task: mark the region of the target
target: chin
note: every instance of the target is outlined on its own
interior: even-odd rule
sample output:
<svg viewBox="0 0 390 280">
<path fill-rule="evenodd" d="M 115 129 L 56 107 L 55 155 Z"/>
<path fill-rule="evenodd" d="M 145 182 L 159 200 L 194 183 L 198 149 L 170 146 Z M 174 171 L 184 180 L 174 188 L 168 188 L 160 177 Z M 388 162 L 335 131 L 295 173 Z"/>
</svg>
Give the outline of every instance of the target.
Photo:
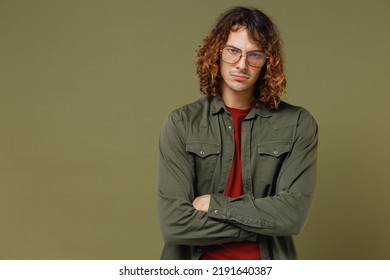
<svg viewBox="0 0 390 280">
<path fill-rule="evenodd" d="M 230 87 L 230 88 L 233 92 L 240 93 L 244 93 L 248 91 L 249 89 L 250 91 L 250 87 Z"/>
</svg>

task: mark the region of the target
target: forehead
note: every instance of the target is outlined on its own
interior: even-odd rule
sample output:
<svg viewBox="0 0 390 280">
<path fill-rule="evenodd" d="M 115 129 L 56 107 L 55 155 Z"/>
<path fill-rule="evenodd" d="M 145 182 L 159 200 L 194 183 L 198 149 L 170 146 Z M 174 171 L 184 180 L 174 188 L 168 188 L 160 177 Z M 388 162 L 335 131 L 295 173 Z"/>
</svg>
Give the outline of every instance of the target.
<svg viewBox="0 0 390 280">
<path fill-rule="evenodd" d="M 242 27 L 240 28 L 233 28 L 230 32 L 226 44 L 234 46 L 243 50 L 246 50 L 261 49 L 261 45 L 253 39 L 250 35 L 246 27 Z"/>
</svg>

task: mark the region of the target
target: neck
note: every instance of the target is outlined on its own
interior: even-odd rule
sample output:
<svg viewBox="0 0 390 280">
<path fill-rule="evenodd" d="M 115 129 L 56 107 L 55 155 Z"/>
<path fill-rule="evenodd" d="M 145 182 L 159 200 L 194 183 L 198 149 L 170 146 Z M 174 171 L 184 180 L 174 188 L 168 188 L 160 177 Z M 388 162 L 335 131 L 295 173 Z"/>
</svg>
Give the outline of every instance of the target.
<svg viewBox="0 0 390 280">
<path fill-rule="evenodd" d="M 238 109 L 248 109 L 252 107 L 253 106 L 254 98 L 253 91 L 241 92 L 234 92 L 227 90 L 222 90 L 222 95 L 221 95 L 225 105 L 228 107 Z"/>
</svg>

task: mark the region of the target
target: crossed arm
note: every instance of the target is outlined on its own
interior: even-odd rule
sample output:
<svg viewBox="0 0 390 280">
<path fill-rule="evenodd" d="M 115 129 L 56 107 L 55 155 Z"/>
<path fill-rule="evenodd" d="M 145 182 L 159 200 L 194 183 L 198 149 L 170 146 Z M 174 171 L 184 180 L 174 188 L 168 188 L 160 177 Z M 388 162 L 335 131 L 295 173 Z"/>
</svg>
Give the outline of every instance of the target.
<svg viewBox="0 0 390 280">
<path fill-rule="evenodd" d="M 250 195 L 245 195 L 233 199 L 220 194 L 208 194 L 197 197 L 194 194 L 193 183 L 196 175 L 191 171 L 193 167 L 188 160 L 188 155 L 185 149 L 185 137 L 181 133 L 184 125 L 180 119 L 168 119 L 160 137 L 160 153 L 158 191 L 158 202 L 160 223 L 165 242 L 186 245 L 205 245 L 244 240 L 255 240 L 256 234 L 269 235 L 279 235 L 283 236 L 297 234 L 304 225 L 310 208 L 315 182 L 315 156 L 317 144 L 316 123 L 308 116 L 297 134 L 302 136 L 296 140 L 293 150 L 280 171 L 276 195 L 262 198 L 256 198 Z"/>
</svg>

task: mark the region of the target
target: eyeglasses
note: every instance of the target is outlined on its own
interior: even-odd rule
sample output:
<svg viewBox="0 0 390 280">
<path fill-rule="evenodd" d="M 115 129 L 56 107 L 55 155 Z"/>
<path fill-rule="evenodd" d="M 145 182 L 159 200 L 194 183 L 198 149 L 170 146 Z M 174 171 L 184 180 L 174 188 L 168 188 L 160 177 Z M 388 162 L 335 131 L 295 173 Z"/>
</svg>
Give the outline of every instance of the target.
<svg viewBox="0 0 390 280">
<path fill-rule="evenodd" d="M 260 68 L 263 66 L 266 61 L 268 57 L 264 52 L 256 50 L 247 52 L 244 56 L 241 49 L 231 46 L 227 46 L 221 50 L 221 58 L 223 62 L 230 64 L 235 64 L 239 62 L 242 57 L 245 57 L 248 65 L 253 67 Z"/>
</svg>

